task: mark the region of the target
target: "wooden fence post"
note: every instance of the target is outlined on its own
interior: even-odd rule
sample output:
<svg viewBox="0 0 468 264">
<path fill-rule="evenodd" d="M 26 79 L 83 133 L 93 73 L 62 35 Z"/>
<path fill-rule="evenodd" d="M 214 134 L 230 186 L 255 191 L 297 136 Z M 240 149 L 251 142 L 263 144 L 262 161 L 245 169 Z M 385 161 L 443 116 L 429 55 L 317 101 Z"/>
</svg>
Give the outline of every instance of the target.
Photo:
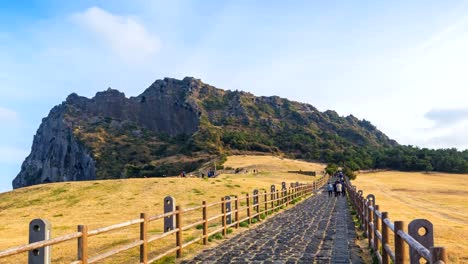
<svg viewBox="0 0 468 264">
<path fill-rule="evenodd" d="M 30 222 L 29 227 L 29 243 L 32 243 L 50 239 L 51 227 L 50 223 L 44 219 L 35 219 Z M 38 249 L 30 250 L 28 254 L 28 264 L 51 264 L 51 253 L 50 246 L 46 246 Z"/>
<path fill-rule="evenodd" d="M 235 216 L 236 228 L 239 228 L 239 223 L 240 225 L 239 220 L 239 197 L 237 196 L 235 196 Z"/>
<path fill-rule="evenodd" d="M 405 262 L 406 256 L 405 245 L 404 241 L 398 234 L 399 230 L 400 231 L 404 232 L 404 222 L 402 221 L 395 221 L 394 224 L 394 238 L 395 258 L 395 264 L 402 264 Z"/>
<path fill-rule="evenodd" d="M 227 195 L 229 196 L 225 196 L 225 205 L 226 219 L 226 223 L 227 225 L 231 225 L 232 223 L 232 209 L 231 196 Z"/>
<path fill-rule="evenodd" d="M 375 227 L 371 227 L 371 222 L 373 226 L 374 225 L 373 220 L 373 213 L 369 206 L 367 209 L 368 213 L 367 212 L 368 218 L 368 247 L 371 248 L 372 248 L 373 244 L 372 245 L 374 237 L 374 235 L 373 237 Z"/>
<path fill-rule="evenodd" d="M 248 223 L 251 224 L 251 214 L 250 201 L 250 197 L 248 193 L 246 195 L 247 214 L 248 218 Z"/>
<path fill-rule="evenodd" d="M 147 230 L 148 218 L 146 214 L 145 213 L 141 213 L 140 216 L 140 218 L 144 221 L 140 223 L 140 240 L 144 242 L 142 243 L 144 244 L 140 245 L 140 263 L 148 264 L 147 243 Z"/>
<path fill-rule="evenodd" d="M 164 199 L 164 212 L 165 214 L 173 212 L 176 210 L 176 203 L 175 198 L 174 198 L 170 196 L 166 196 Z M 166 216 L 164 219 L 164 232 L 168 232 L 175 229 L 174 228 L 174 227 L 176 220 L 174 215 L 169 215 L 171 216 Z"/>
<path fill-rule="evenodd" d="M 390 262 L 389 256 L 386 250 L 385 251 L 385 246 L 388 244 L 389 240 L 389 228 L 384 221 L 384 220 L 388 218 L 388 213 L 386 212 L 382 212 L 381 227 L 382 225 L 382 263 L 385 264 L 389 264 Z"/>
<path fill-rule="evenodd" d="M 379 205 L 375 205 L 374 212 L 374 217 L 373 215 L 374 221 L 374 251 L 378 253 L 380 241 L 379 240 L 375 234 L 377 230 L 378 231 L 381 230 L 380 225 L 379 216 L 378 218 L 377 212 L 379 209 Z"/>
<path fill-rule="evenodd" d="M 271 210 L 274 210 L 274 206 L 275 192 L 275 187 L 276 189 L 275 185 L 271 185 L 270 189 L 271 195 Z"/>
<path fill-rule="evenodd" d="M 433 230 L 433 226 L 431 222 L 425 219 L 415 219 L 408 224 L 408 234 L 412 237 L 418 242 L 426 248 L 429 249 L 434 246 Z M 410 247 L 410 263 L 419 263 L 419 260 L 421 257 L 417 251 L 417 250 Z M 421 228 L 425 232 L 422 234 L 418 233 Z"/>
<path fill-rule="evenodd" d="M 82 236 L 78 238 L 78 255 L 77 260 L 82 262 L 80 263 L 84 264 L 88 264 L 88 227 L 85 225 L 79 225 L 77 229 L 79 230 L 77 231 L 82 233 Z"/>
<path fill-rule="evenodd" d="M 227 227 L 226 229 L 227 223 L 226 218 L 226 201 L 225 197 L 222 197 L 221 200 L 222 201 L 221 206 L 222 219 L 222 228 L 223 226 L 222 234 L 224 238 L 226 238 L 227 232 Z"/>
<path fill-rule="evenodd" d="M 177 210 L 176 217 L 176 226 L 177 230 L 176 235 L 176 245 L 178 248 L 176 253 L 176 257 L 179 258 L 182 256 L 182 225 L 181 220 L 182 222 L 181 214 L 181 210 L 182 210 L 180 206 L 176 206 L 176 212 Z"/>
<path fill-rule="evenodd" d="M 257 216 L 256 217 L 257 221 L 260 221 L 259 204 L 259 193 L 258 189 L 254 189 L 253 194 L 253 205 L 254 211 L 255 211 Z"/>
<path fill-rule="evenodd" d="M 432 247 L 430 248 L 431 258 L 430 263 L 433 264 L 437 264 L 441 261 L 444 263 L 448 263 L 448 259 L 446 251 L 444 247 Z"/>
<path fill-rule="evenodd" d="M 268 215 L 268 210 L 267 212 L 268 208 L 268 200 L 267 200 L 268 198 L 266 190 L 264 193 L 264 209 L 265 215 Z"/>
<path fill-rule="evenodd" d="M 278 207 L 280 204 L 279 194 L 279 190 L 276 190 L 276 206 Z"/>
<path fill-rule="evenodd" d="M 206 245 L 207 245 L 208 241 L 208 236 L 207 238 L 208 230 L 208 223 L 207 218 L 208 220 L 207 213 L 207 205 L 206 201 L 204 201 L 202 202 L 203 208 L 202 207 L 203 221 L 204 219 L 203 226 L 203 244 Z"/>
</svg>

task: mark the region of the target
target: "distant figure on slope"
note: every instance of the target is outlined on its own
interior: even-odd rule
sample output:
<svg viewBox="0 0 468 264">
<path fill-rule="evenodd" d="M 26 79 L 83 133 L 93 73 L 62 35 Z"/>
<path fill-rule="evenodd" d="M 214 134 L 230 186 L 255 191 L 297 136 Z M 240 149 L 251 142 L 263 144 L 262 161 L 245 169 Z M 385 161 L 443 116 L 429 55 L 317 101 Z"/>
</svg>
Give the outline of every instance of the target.
<svg viewBox="0 0 468 264">
<path fill-rule="evenodd" d="M 342 191 L 342 184 L 339 182 L 337 182 L 336 185 L 337 192 L 337 196 L 341 196 L 340 195 Z"/>
<path fill-rule="evenodd" d="M 327 189 L 328 187 L 328 196 L 331 197 L 332 197 L 332 192 L 333 194 L 334 188 L 333 186 L 329 181 L 328 185 Z"/>
<path fill-rule="evenodd" d="M 342 195 L 342 196 L 346 196 L 346 185 L 345 181 L 342 181 L 341 185 L 342 183 L 342 193 L 341 191 Z"/>
<path fill-rule="evenodd" d="M 337 181 L 335 181 L 334 185 L 333 183 L 333 188 L 335 196 L 337 196 Z"/>
</svg>

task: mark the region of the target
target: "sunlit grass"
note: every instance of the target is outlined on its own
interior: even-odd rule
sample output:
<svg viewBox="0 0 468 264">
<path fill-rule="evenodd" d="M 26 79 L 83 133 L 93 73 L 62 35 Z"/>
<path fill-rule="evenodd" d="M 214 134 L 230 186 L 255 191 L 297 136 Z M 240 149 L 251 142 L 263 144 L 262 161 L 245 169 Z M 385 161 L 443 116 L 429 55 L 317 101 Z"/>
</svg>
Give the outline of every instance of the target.
<svg viewBox="0 0 468 264">
<path fill-rule="evenodd" d="M 316 178 L 294 173 L 288 173 L 288 171 L 299 170 L 322 171 L 325 165 L 267 156 L 233 156 L 228 159 L 224 166 L 247 169 L 250 173 L 221 175 L 217 178 L 204 179 L 198 178 L 155 178 L 75 182 L 57 183 L 28 187 L 0 194 L 0 229 L 2 233 L 0 237 L 0 250 L 28 243 L 28 224 L 32 219 L 39 218 L 47 219 L 52 225 L 52 238 L 74 232 L 80 224 L 87 225 L 90 230 L 139 218 L 141 211 L 151 215 L 163 213 L 163 198 L 170 194 L 183 209 L 200 205 L 205 199 L 208 203 L 218 201 L 226 195 L 237 195 L 252 194 L 253 189 L 257 188 L 261 191 L 269 190 L 272 183 L 279 188 L 282 181 L 291 182 L 311 182 Z M 130 242 L 139 237 L 138 224 L 132 227 L 90 238 L 89 243 L 91 257 L 114 246 Z M 76 254 L 76 240 L 52 249 L 53 259 L 66 262 L 73 261 Z M 131 250 L 111 259 L 107 263 L 119 263 L 124 259 L 138 262 L 138 250 Z M 172 235 L 158 243 L 157 249 L 163 247 L 174 247 L 175 239 Z M 155 221 L 148 229 L 152 235 L 162 232 L 162 221 Z M 188 222 L 194 219 L 201 219 L 201 210 L 183 216 L 183 221 Z M 199 235 L 201 231 L 195 229 L 185 234 L 185 242 Z M 185 250 L 185 254 L 194 254 L 203 247 L 196 245 L 192 248 Z M 16 258 L 9 258 L 10 263 L 23 263 L 24 254 Z M 209 215 L 219 214 L 219 206 L 208 211 Z M 210 223 L 210 228 L 215 229 L 220 224 Z M 254 168 L 260 173 L 252 174 Z M 246 202 L 240 201 L 241 206 Z M 170 257 L 165 260 L 174 260 Z M 150 248 L 156 248 L 154 244 Z"/>
<path fill-rule="evenodd" d="M 452 263 L 468 263 L 468 221 L 468 174 L 426 173 L 389 171 L 376 173 L 360 174 L 353 183 L 359 189 L 364 190 L 364 197 L 371 193 L 376 196 L 376 204 L 380 205 L 380 210 L 388 212 L 390 219 L 404 221 L 406 226 L 412 219 L 423 218 L 432 222 L 434 226 L 435 240 L 436 246 L 445 246 L 448 251 L 449 259 Z"/>
</svg>

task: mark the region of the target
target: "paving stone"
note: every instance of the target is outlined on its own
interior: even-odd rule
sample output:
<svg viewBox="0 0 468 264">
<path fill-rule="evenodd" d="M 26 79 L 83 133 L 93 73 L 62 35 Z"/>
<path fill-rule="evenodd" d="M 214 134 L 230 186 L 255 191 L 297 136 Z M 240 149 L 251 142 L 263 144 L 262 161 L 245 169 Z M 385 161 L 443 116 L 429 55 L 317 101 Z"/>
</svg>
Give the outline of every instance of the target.
<svg viewBox="0 0 468 264">
<path fill-rule="evenodd" d="M 199 263 L 262 263 L 267 264 L 290 263 L 362 263 L 359 257 L 356 257 L 353 249 L 356 236 L 351 216 L 348 209 L 346 197 L 329 197 L 325 191 L 320 190 L 317 194 L 278 215 L 268 218 L 255 228 L 236 236 L 217 247 L 202 252 L 192 260 L 181 262 L 186 264 Z"/>
</svg>

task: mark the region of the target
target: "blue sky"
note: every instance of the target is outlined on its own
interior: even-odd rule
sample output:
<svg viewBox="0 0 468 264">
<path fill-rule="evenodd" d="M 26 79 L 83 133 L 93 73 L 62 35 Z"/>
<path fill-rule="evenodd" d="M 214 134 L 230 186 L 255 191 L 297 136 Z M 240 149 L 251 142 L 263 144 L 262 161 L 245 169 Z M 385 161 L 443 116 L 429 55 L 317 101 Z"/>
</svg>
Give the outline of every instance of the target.
<svg viewBox="0 0 468 264">
<path fill-rule="evenodd" d="M 108 87 L 118 89 L 128 96 L 138 95 L 155 80 L 165 77 L 193 76 L 219 88 L 244 90 L 259 95 L 276 95 L 311 104 L 322 110 L 333 109 L 341 115 L 351 114 L 369 120 L 390 137 L 403 144 L 440 148 L 456 147 L 462 149 L 468 148 L 468 73 L 468 1 L 200 1 L 57 1 L 1 1 L 0 6 L 0 137 L 0 192 L 11 189 L 11 181 L 19 171 L 22 162 L 29 153 L 34 135 L 41 121 L 53 106 L 59 104 L 72 92 L 89 97 Z"/>
</svg>

